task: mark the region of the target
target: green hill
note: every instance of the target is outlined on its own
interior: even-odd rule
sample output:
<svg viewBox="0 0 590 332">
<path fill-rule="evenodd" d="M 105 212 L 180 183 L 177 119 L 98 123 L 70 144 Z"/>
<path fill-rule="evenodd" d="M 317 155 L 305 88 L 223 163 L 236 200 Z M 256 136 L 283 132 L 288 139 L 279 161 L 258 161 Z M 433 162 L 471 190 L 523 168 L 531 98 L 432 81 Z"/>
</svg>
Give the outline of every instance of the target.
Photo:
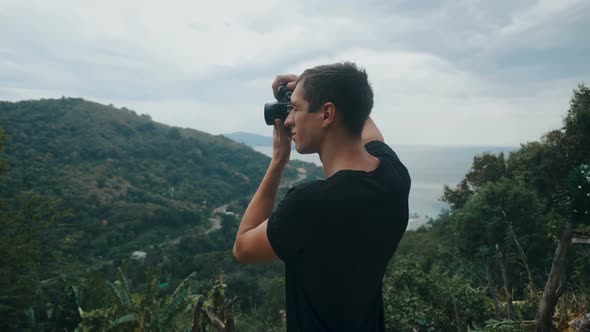
<svg viewBox="0 0 590 332">
<path fill-rule="evenodd" d="M 249 196 L 256 190 L 269 162 L 269 158 L 244 145 L 221 136 L 214 136 L 200 131 L 169 126 L 152 121 L 150 117 L 124 108 L 117 108 L 75 98 L 62 98 L 36 101 L 0 102 L 0 126 L 6 133 L 5 152 L 9 166 L 8 175 L 0 189 L 0 194 L 5 197 L 28 191 L 59 198 L 64 208 L 73 212 L 76 227 L 84 231 L 79 250 L 82 257 L 109 257 L 129 255 L 131 250 L 144 248 L 176 237 L 190 228 L 208 229 L 211 225 L 210 218 L 215 207 L 233 203 L 234 210 L 244 209 Z M 289 166 L 285 172 L 285 181 L 292 182 L 301 178 L 296 168 L 305 167 L 309 176 L 321 176 L 320 169 L 313 165 L 297 162 Z"/>
<path fill-rule="evenodd" d="M 26 310 L 34 307 L 37 314 L 45 315 L 45 303 L 52 303 L 56 307 L 53 317 L 37 317 L 42 321 L 69 329 L 75 328 L 80 320 L 72 294 L 73 285 L 86 285 L 84 280 L 116 279 L 118 266 L 125 266 L 129 290 L 142 293 L 147 287 L 146 271 L 161 265 L 161 292 L 168 294 L 184 279 L 196 272 L 197 293 L 207 294 L 214 279 L 223 276 L 230 284 L 228 291 L 239 299 L 237 309 L 244 312 L 256 312 L 263 317 L 281 323 L 280 313 L 276 308 L 282 306 L 283 265 L 279 263 L 263 266 L 245 266 L 234 261 L 231 251 L 240 218 L 268 167 L 270 158 L 247 146 L 224 137 L 211 135 L 197 130 L 173 127 L 152 121 L 150 117 L 125 108 L 115 108 L 77 98 L 0 102 L 0 217 L 1 235 L 0 284 L 2 291 L 0 305 L 0 330 L 21 330 L 25 327 L 39 326 Z M 295 183 L 324 177 L 320 167 L 300 161 L 291 161 L 285 170 L 278 199 Z M 97 307 L 106 298 L 88 295 L 84 309 Z"/>
</svg>

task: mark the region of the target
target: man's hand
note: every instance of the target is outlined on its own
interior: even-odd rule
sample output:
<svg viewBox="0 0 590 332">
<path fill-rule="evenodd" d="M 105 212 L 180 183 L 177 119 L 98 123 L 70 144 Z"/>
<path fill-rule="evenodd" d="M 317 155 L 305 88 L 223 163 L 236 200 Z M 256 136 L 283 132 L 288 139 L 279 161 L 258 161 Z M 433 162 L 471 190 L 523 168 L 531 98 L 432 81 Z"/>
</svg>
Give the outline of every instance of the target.
<svg viewBox="0 0 590 332">
<path fill-rule="evenodd" d="M 285 166 L 288 162 L 290 157 L 291 147 L 291 139 L 290 128 L 284 126 L 283 122 L 279 119 L 275 119 L 275 123 L 273 133 L 273 153 L 272 162 L 277 164 L 279 166 Z"/>
<path fill-rule="evenodd" d="M 276 119 L 275 121 L 273 135 L 273 162 L 280 166 L 285 166 L 290 159 L 291 143 L 290 128 L 285 127 L 281 120 Z M 294 91 L 298 79 L 298 75 L 292 74 L 277 75 L 272 84 L 273 95 L 276 97 L 277 92 L 280 85 L 286 84 L 288 90 Z"/>
<path fill-rule="evenodd" d="M 276 96 L 278 89 L 281 84 L 286 84 L 288 90 L 292 91 L 294 90 L 296 85 L 296 81 L 298 80 L 298 75 L 292 74 L 286 74 L 282 75 L 277 75 L 272 84 L 273 95 L 276 99 Z"/>
</svg>

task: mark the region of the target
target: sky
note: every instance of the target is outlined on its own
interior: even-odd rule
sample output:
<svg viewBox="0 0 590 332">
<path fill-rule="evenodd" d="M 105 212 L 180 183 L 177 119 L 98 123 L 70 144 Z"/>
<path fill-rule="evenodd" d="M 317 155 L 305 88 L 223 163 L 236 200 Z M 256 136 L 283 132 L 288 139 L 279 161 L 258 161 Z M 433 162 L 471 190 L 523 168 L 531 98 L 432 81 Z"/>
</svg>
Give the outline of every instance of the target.
<svg viewBox="0 0 590 332">
<path fill-rule="evenodd" d="M 157 122 L 219 134 L 243 131 L 270 136 L 273 132 L 263 121 L 263 103 L 273 101 L 271 83 L 276 75 L 286 73 L 300 74 L 305 68 L 341 61 L 353 61 L 366 70 L 376 95 L 372 116 L 388 143 L 398 144 L 514 146 L 539 139 L 547 131 L 560 128 L 574 89 L 581 83 L 590 84 L 590 43 L 586 33 L 590 30 L 590 1 L 586 0 L 453 0 L 277 1 L 271 0 L 219 1 L 64 1 L 0 0 L 0 100 L 14 101 L 45 98 L 78 97 L 151 115 Z"/>
</svg>

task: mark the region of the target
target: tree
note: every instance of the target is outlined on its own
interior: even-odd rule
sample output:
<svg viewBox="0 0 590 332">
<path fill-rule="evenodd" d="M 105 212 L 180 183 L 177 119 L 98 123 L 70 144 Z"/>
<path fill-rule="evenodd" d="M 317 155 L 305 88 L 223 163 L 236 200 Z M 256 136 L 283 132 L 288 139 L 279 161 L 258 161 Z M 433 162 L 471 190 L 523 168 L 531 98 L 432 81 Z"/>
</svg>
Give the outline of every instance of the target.
<svg viewBox="0 0 590 332">
<path fill-rule="evenodd" d="M 536 327 L 537 331 L 551 331 L 553 328 L 552 319 L 556 304 L 560 297 L 565 291 L 567 283 L 566 269 L 567 263 L 567 256 L 571 246 L 571 241 L 573 233 L 577 225 L 582 224 L 590 224 L 590 166 L 582 164 L 571 171 L 568 177 L 569 201 L 571 202 L 570 209 L 570 217 L 556 250 L 550 273 L 545 288 L 538 310 L 536 320 L 537 322 Z"/>
<path fill-rule="evenodd" d="M 489 182 L 459 211 L 454 215 L 455 233 L 455 240 L 462 254 L 469 259 L 479 262 L 486 273 L 492 297 L 496 296 L 498 268 L 508 307 L 508 316 L 513 320 L 515 313 L 512 307 L 513 287 L 527 285 L 534 289 L 534 281 L 532 277 L 530 261 L 534 262 L 538 266 L 543 264 L 535 260 L 535 254 L 542 257 L 544 238 L 537 230 L 543 227 L 542 207 L 534 194 L 522 185 L 506 178 L 501 178 L 496 182 Z M 526 276 L 524 281 L 520 275 Z"/>
<path fill-rule="evenodd" d="M 535 191 L 541 200 L 543 200 L 549 210 L 554 205 L 558 205 L 554 200 L 554 195 L 564 190 L 564 180 L 569 170 L 564 142 L 564 133 L 557 129 L 546 134 L 542 137 L 540 142 L 530 142 L 522 145 L 520 149 L 512 153 L 507 161 L 508 167 L 508 172 L 510 177 L 522 182 Z"/>
<path fill-rule="evenodd" d="M 497 155 L 488 153 L 484 153 L 474 157 L 472 165 L 465 177 L 457 186 L 454 190 L 444 184 L 442 201 L 448 202 L 453 212 L 462 208 L 473 194 L 478 191 L 489 182 L 495 182 L 506 175 L 506 164 L 503 152 Z"/>
<path fill-rule="evenodd" d="M 570 108 L 564 122 L 564 139 L 568 160 L 571 166 L 576 166 L 582 163 L 588 163 L 590 160 L 590 89 L 584 85 L 579 85 L 577 90 L 573 90 L 573 96 L 570 102 Z"/>
<path fill-rule="evenodd" d="M 468 182 L 475 190 L 479 190 L 489 182 L 495 182 L 506 175 L 506 164 L 503 152 L 497 155 L 488 153 L 484 153 L 474 157 L 472 167 L 465 177 Z"/>
<path fill-rule="evenodd" d="M 451 210 L 455 211 L 460 209 L 464 207 L 464 206 L 472 195 L 473 191 L 470 187 L 467 179 L 463 179 L 457 186 L 454 190 L 448 186 L 444 184 L 443 191 L 442 201 L 447 202 L 450 206 Z"/>
<path fill-rule="evenodd" d="M 20 192 L 0 198 L 0 253 L 0 314 L 3 318 L 0 322 L 0 330 L 19 330 L 42 325 L 43 314 L 47 311 L 45 299 L 47 295 L 42 286 L 50 280 L 72 269 L 68 253 L 80 236 L 80 232 L 73 231 L 69 220 L 72 214 L 59 208 L 59 200 L 52 197 L 45 197 L 33 192 Z M 4 158 L 0 154 L 0 177 L 6 172 L 7 166 Z M 2 151 L 5 136 L 0 128 L 0 151 Z"/>
<path fill-rule="evenodd" d="M 484 322 L 489 300 L 485 297 L 484 290 L 473 288 L 466 279 L 456 272 L 446 273 L 438 269 L 429 270 L 424 266 L 417 264 L 413 256 L 402 258 L 396 258 L 392 269 L 385 275 L 383 289 L 385 319 L 386 331 L 440 331 L 463 330 L 475 323 Z"/>
<path fill-rule="evenodd" d="M 578 165 L 590 162 L 590 89 L 583 85 L 579 85 L 578 90 L 574 90 L 567 116 L 564 121 L 563 134 L 563 140 L 565 151 L 565 158 L 571 171 L 567 181 L 565 176 L 560 178 L 562 185 L 569 188 L 569 195 L 561 195 L 561 206 L 566 206 L 562 200 L 579 201 L 575 198 L 579 192 L 578 186 L 583 189 L 584 183 L 587 179 L 585 175 L 581 176 L 581 172 L 585 170 L 585 165 Z M 536 318 L 536 331 L 550 331 L 554 328 L 552 322 L 553 314 L 558 300 L 565 290 L 567 283 L 567 277 L 565 273 L 568 253 L 571 246 L 571 237 L 576 226 L 573 222 L 579 219 L 576 214 L 577 207 L 570 206 L 566 211 L 558 211 L 566 221 L 554 256 L 553 262 L 539 307 Z M 580 183 L 576 183 L 575 179 L 579 179 Z"/>
</svg>

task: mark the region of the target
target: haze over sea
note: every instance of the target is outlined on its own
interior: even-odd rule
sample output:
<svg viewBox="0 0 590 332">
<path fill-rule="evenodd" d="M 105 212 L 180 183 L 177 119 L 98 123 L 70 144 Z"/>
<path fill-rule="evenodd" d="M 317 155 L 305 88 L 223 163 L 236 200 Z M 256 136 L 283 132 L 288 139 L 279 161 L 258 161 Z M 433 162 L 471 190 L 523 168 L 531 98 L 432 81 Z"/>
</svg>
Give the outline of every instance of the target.
<svg viewBox="0 0 590 332">
<path fill-rule="evenodd" d="M 448 205 L 440 200 L 445 184 L 453 188 L 461 181 L 470 168 L 473 161 L 474 156 L 486 152 L 498 154 L 504 151 L 506 158 L 511 151 L 518 149 L 518 147 L 472 146 L 446 146 L 424 145 L 390 145 L 407 168 L 412 179 L 412 185 L 410 194 L 409 205 L 411 216 L 408 229 L 414 229 L 425 223 L 430 216 L 434 218 Z M 291 158 L 314 163 L 321 166 L 318 154 L 304 155 L 298 154 L 293 148 Z M 255 146 L 254 149 L 269 156 L 272 154 L 272 146 Z"/>
</svg>

